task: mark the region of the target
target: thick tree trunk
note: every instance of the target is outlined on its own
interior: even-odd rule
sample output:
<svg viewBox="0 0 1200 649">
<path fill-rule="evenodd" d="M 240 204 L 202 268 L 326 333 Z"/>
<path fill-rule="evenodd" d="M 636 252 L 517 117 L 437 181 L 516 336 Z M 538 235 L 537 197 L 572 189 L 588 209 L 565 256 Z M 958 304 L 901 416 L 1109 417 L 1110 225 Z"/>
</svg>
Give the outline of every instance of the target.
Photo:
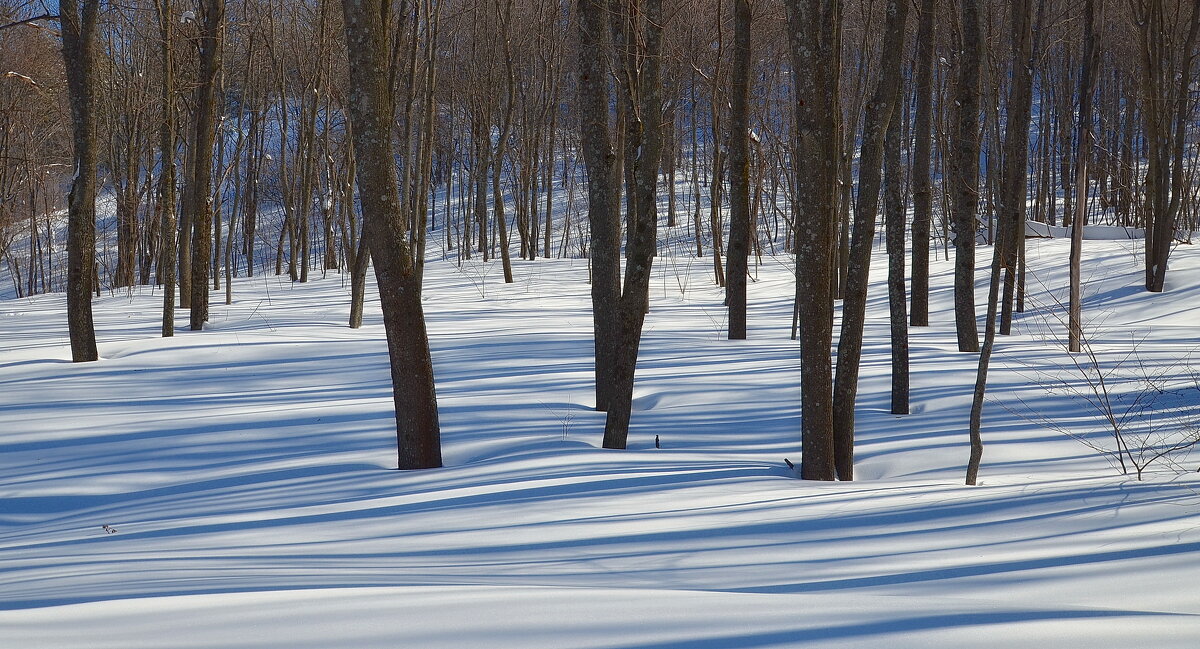
<svg viewBox="0 0 1200 649">
<path fill-rule="evenodd" d="M 194 94 L 196 116 L 194 125 L 193 162 L 187 182 L 189 188 L 185 193 L 189 203 L 186 207 L 192 228 L 190 326 L 192 331 L 200 331 L 208 319 L 209 307 L 209 286 L 208 279 L 212 266 L 212 160 L 216 126 L 218 120 L 216 99 L 217 79 L 220 70 L 225 0 L 205 0 L 201 5 L 202 34 L 200 40 L 200 77 Z M 182 254 L 190 254 L 185 249 Z"/>
<path fill-rule="evenodd" d="M 621 294 L 620 279 L 620 224 L 617 155 L 609 125 L 610 92 L 608 84 L 609 66 L 608 38 L 609 32 L 609 0 L 579 0 L 579 95 L 581 146 L 588 177 L 588 217 L 591 234 L 590 256 L 595 356 L 596 409 L 602 411 L 609 409 L 615 378 L 613 372 L 618 335 L 617 304 Z"/>
<path fill-rule="evenodd" d="M 422 305 L 419 281 L 407 234 L 408 219 L 402 212 L 390 130 L 393 108 L 387 85 L 389 66 L 387 42 L 390 3 L 386 0 L 342 0 L 350 73 L 349 113 L 352 122 L 357 181 L 364 222 L 363 236 L 367 238 L 379 288 L 390 360 L 397 431 L 397 456 L 399 469 L 441 467 L 440 433 L 432 363 Z"/>
<path fill-rule="evenodd" d="M 67 271 L 67 320 L 73 362 L 94 361 L 98 359 L 91 300 L 95 269 L 95 201 L 98 167 L 97 136 L 97 119 L 94 111 L 98 49 L 98 2 L 64 0 L 59 4 L 62 29 L 62 52 L 66 70 L 72 121 L 74 176 L 68 200 Z"/>
<path fill-rule="evenodd" d="M 801 475 L 802 479 L 835 480 L 831 355 L 833 304 L 831 277 L 833 269 L 834 224 L 837 214 L 840 104 L 838 90 L 838 72 L 840 68 L 842 5 L 841 0 L 786 0 L 787 30 L 793 70 L 802 70 L 808 73 L 793 75 L 796 104 L 795 178 L 796 300 L 798 313 L 801 364 L 802 460 Z"/>
</svg>

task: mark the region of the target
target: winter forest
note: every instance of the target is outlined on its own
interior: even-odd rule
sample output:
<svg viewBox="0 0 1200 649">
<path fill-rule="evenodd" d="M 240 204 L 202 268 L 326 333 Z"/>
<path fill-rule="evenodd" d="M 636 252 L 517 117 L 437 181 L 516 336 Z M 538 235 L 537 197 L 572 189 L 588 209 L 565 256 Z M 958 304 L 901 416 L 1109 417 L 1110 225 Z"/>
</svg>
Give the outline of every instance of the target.
<svg viewBox="0 0 1200 649">
<path fill-rule="evenodd" d="M 31 647 L 563 647 L 627 649 L 814 647 L 1196 647 L 1200 628 L 1200 262 L 1200 5 L 1189 0 L 0 0 L 0 645 Z"/>
</svg>

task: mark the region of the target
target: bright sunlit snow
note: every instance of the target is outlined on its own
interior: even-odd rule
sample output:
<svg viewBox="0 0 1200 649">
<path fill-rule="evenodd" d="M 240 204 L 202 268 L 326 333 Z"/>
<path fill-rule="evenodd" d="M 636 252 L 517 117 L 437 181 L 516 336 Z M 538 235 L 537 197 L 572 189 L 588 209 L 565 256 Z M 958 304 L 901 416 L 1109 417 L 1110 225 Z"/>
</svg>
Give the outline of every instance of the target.
<svg viewBox="0 0 1200 649">
<path fill-rule="evenodd" d="M 273 275 L 235 281 L 233 305 L 214 304 L 209 329 L 159 338 L 161 294 L 148 288 L 106 295 L 95 302 L 101 361 L 71 364 L 61 294 L 0 302 L 0 648 L 541 648 L 994 647 L 1197 647 L 1200 633 L 1200 453 L 1152 464 L 1141 481 L 1116 469 L 1111 429 L 1090 402 L 1088 358 L 1078 368 L 1063 350 L 1067 241 L 1029 239 L 1029 298 L 1012 335 L 998 340 L 984 418 L 981 486 L 964 487 L 968 414 L 977 356 L 955 352 L 948 261 L 934 263 L 932 327 L 912 330 L 913 415 L 888 415 L 889 355 L 884 255 L 876 254 L 859 401 L 856 483 L 798 481 L 783 460 L 800 461 L 798 345 L 789 339 L 794 281 L 789 258 L 763 258 L 750 287 L 750 340 L 726 341 L 722 290 L 711 285 L 711 260 L 659 256 L 639 364 L 629 451 L 601 451 L 602 414 L 592 411 L 590 302 L 585 259 L 515 262 L 516 283 L 502 284 L 499 263 L 431 261 L 425 287 L 447 467 L 421 472 L 396 472 L 389 375 L 377 300 L 360 331 L 346 328 L 349 285 L 336 275 L 299 285 Z M 1151 403 L 1128 420 L 1128 438 L 1159 445 L 1187 435 L 1200 407 L 1200 256 L 1191 245 L 1176 249 L 1163 294 L 1142 291 L 1141 241 L 1086 241 L 1084 314 L 1091 343 L 1117 405 Z M 980 247 L 980 315 L 991 248 Z"/>
</svg>

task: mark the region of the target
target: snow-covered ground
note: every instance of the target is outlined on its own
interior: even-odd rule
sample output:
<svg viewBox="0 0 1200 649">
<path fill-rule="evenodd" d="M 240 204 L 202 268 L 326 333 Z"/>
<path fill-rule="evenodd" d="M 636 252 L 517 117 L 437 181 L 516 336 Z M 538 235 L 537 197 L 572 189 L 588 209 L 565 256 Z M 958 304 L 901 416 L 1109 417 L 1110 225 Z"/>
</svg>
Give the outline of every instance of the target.
<svg viewBox="0 0 1200 649">
<path fill-rule="evenodd" d="M 0 647 L 47 648 L 519 648 L 1014 647 L 1197 647 L 1200 638 L 1200 454 L 1157 464 L 1141 482 L 1114 469 L 1112 434 L 1088 400 L 1086 355 L 1077 369 L 1060 343 L 1068 241 L 1030 239 L 1029 310 L 997 345 L 983 431 L 986 447 L 979 487 L 963 487 L 969 404 L 977 356 L 955 352 L 948 262 L 935 263 L 932 323 L 912 332 L 913 415 L 888 415 L 889 368 L 883 258 L 876 259 L 859 402 L 856 483 L 813 483 L 796 480 L 783 461 L 800 459 L 797 344 L 789 339 L 792 275 L 787 258 L 765 258 L 750 289 L 750 340 L 725 341 L 722 292 L 710 284 L 711 259 L 659 258 L 639 366 L 630 450 L 601 451 L 602 415 L 593 411 L 586 259 L 515 262 L 516 283 L 503 285 L 498 264 L 430 262 L 425 296 L 438 382 L 446 468 L 419 472 L 396 472 L 387 362 L 377 300 L 360 331 L 344 327 L 349 289 L 337 276 L 301 285 L 274 276 L 236 280 L 233 305 L 214 305 L 210 329 L 158 338 L 161 296 L 147 289 L 96 300 L 101 362 L 70 364 L 61 294 L 0 302 Z M 1179 246 L 1162 295 L 1141 291 L 1140 241 L 1088 241 L 1085 253 L 1085 312 L 1091 344 L 1117 408 L 1151 404 L 1128 422 L 1127 440 L 1175 440 L 1200 418 L 1200 253 Z"/>
</svg>

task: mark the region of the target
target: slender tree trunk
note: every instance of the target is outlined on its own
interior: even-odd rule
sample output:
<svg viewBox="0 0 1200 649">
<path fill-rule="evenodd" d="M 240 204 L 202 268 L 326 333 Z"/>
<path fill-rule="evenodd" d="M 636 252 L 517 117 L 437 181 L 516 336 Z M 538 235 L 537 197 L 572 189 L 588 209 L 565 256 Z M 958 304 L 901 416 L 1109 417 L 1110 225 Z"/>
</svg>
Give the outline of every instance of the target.
<svg viewBox="0 0 1200 649">
<path fill-rule="evenodd" d="M 935 39 L 935 20 L 936 0 L 922 0 L 918 28 L 915 90 L 916 106 L 914 121 L 914 145 L 912 166 L 913 204 L 912 243 L 911 322 L 912 326 L 927 326 L 929 306 L 929 250 L 933 192 L 930 170 L 931 164 L 933 109 L 933 66 Z"/>
<path fill-rule="evenodd" d="M 174 81 L 173 44 L 174 15 L 172 11 L 172 0 L 157 0 L 155 6 L 162 44 L 160 64 L 163 79 L 160 98 L 162 115 L 159 134 L 160 170 L 157 191 L 157 201 L 161 224 L 160 231 L 161 242 L 160 246 L 159 279 L 163 286 L 163 316 L 161 333 L 163 337 L 171 337 L 174 333 L 174 315 L 175 307 L 177 250 L 176 245 L 175 193 L 176 173 L 175 153 L 176 143 L 176 114 L 174 102 Z"/>
<path fill-rule="evenodd" d="M 1076 158 L 1076 210 L 1072 222 L 1071 245 L 1069 258 L 1068 350 L 1073 353 L 1081 352 L 1082 329 L 1081 312 L 1081 286 L 1080 267 L 1083 229 L 1086 224 L 1086 209 L 1088 193 L 1088 164 L 1092 143 L 1092 109 L 1095 80 L 1095 71 L 1099 58 L 1099 47 L 1095 36 L 1096 14 L 1095 0 L 1085 0 L 1084 19 L 1084 49 L 1079 90 L 1079 125 L 1078 148 Z"/>
<path fill-rule="evenodd" d="M 959 0 L 962 27 L 961 44 L 962 51 L 958 61 L 957 120 L 955 150 L 950 176 L 952 195 L 955 259 L 954 302 L 959 352 L 979 352 L 979 340 L 975 314 L 974 279 L 975 271 L 976 225 L 978 202 L 980 132 L 979 128 L 980 72 L 983 56 L 980 4 L 979 0 Z"/>
<path fill-rule="evenodd" d="M 749 103 L 751 64 L 751 13 L 750 0 L 734 0 L 734 37 L 728 160 L 730 187 L 730 231 L 727 255 L 728 270 L 726 277 L 729 339 L 745 339 L 747 335 L 747 285 L 750 226 Z"/>
<path fill-rule="evenodd" d="M 1027 213 L 1029 130 L 1032 112 L 1032 73 L 1033 59 L 1031 0 L 1013 0 L 1012 54 L 1013 58 L 1012 78 L 1007 105 L 1007 121 L 1005 129 L 1004 155 L 1005 165 L 1003 172 L 1000 204 L 1001 212 L 998 243 L 1002 248 L 1003 294 L 1001 308 L 1000 334 L 1007 335 L 1011 332 L 1013 302 L 1024 239 Z M 1044 0 L 1039 8 L 1039 19 L 1043 16 Z"/>
<path fill-rule="evenodd" d="M 889 124 L 884 143 L 884 204 L 885 240 L 888 257 L 888 289 L 891 349 L 891 414 L 909 414 L 909 348 L 905 282 L 905 210 L 901 164 L 901 120 L 894 117 Z"/>
<path fill-rule="evenodd" d="M 888 0 L 884 40 L 882 70 L 878 85 L 866 107 L 859 167 L 859 192 L 854 214 L 853 230 L 848 260 L 848 270 L 844 293 L 840 334 L 837 349 L 836 371 L 833 394 L 834 440 L 838 479 L 851 480 L 853 476 L 854 416 L 860 366 L 870 261 L 877 221 L 884 139 L 889 123 L 893 120 L 902 90 L 903 57 L 886 54 L 903 51 L 908 5 L 908 0 Z"/>
</svg>

